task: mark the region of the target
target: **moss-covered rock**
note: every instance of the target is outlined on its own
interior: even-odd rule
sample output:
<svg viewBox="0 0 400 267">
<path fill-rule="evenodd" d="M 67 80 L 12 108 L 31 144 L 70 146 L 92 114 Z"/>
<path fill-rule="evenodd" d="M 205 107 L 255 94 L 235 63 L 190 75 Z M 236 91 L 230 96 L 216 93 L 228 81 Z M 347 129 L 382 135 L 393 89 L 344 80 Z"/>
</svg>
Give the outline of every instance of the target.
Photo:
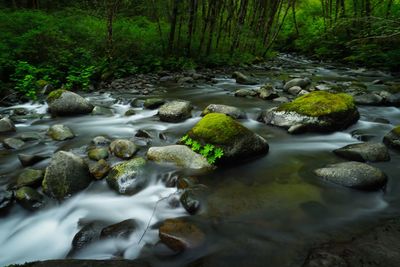
<svg viewBox="0 0 400 267">
<path fill-rule="evenodd" d="M 16 183 L 16 187 L 19 188 L 25 186 L 36 187 L 40 186 L 41 183 L 44 177 L 44 171 L 42 170 L 37 170 L 29 168 L 26 168 L 18 177 Z"/>
<path fill-rule="evenodd" d="M 146 165 L 146 161 L 144 158 L 138 157 L 125 162 L 120 163 L 112 167 L 109 173 L 106 178 L 106 180 L 109 186 L 118 193 L 121 194 L 131 195 L 139 191 L 144 187 L 145 183 L 144 177 L 141 176 L 142 172 L 142 168 Z"/>
<path fill-rule="evenodd" d="M 272 125 L 287 128 L 290 133 L 295 133 L 307 131 L 324 131 L 328 132 L 343 129 L 356 122 L 359 118 L 359 114 L 353 100 L 352 96 L 343 93 L 337 94 L 321 91 L 316 91 L 297 98 L 291 102 L 282 104 L 281 106 L 267 110 L 261 115 L 260 120 Z"/>
<path fill-rule="evenodd" d="M 67 126 L 61 124 L 57 124 L 50 127 L 47 132 L 47 135 L 56 141 L 65 141 L 65 140 L 74 138 L 75 136 L 71 129 Z"/>
<path fill-rule="evenodd" d="M 38 209 L 42 207 L 44 203 L 43 199 L 43 195 L 42 195 L 35 190 L 29 187 L 22 187 L 15 192 L 15 197 L 18 203 L 24 208 L 28 210 L 33 211 Z"/>
<path fill-rule="evenodd" d="M 105 177 L 108 173 L 110 169 L 110 167 L 108 163 L 103 159 L 98 160 L 100 161 L 94 162 L 90 162 L 89 165 L 89 170 L 92 176 L 97 180 L 99 180 Z"/>
<path fill-rule="evenodd" d="M 144 108 L 149 109 L 156 109 L 162 105 L 166 103 L 165 99 L 159 98 L 148 98 L 150 99 L 146 99 L 143 104 Z"/>
<path fill-rule="evenodd" d="M 137 146 L 135 144 L 128 140 L 124 139 L 118 139 L 113 141 L 110 145 L 110 151 L 116 156 L 123 159 L 128 159 L 132 157 L 138 150 Z"/>
<path fill-rule="evenodd" d="M 224 114 L 214 113 L 210 113 L 201 119 L 187 134 L 192 139 L 199 142 L 203 145 L 210 144 L 222 149 L 225 152 L 219 163 L 229 163 L 237 161 L 245 161 L 251 158 L 265 154 L 268 152 L 269 148 L 267 141 L 262 137 L 254 133 L 230 117 Z"/>
<path fill-rule="evenodd" d="M 25 142 L 17 138 L 14 138 L 10 137 L 12 138 L 7 138 L 3 140 L 3 146 L 8 149 L 18 149 L 24 146 Z"/>
<path fill-rule="evenodd" d="M 384 136 L 383 141 L 386 145 L 395 149 L 400 150 L 400 125 L 398 126 L 397 126 Z"/>
<path fill-rule="evenodd" d="M 98 148 L 89 149 L 88 154 L 89 159 L 98 161 L 99 160 L 108 158 L 109 155 L 108 150 L 106 147 L 102 147 Z"/>
<path fill-rule="evenodd" d="M 1 118 L 0 121 L 0 133 L 3 132 L 15 132 L 16 130 L 14 123 L 8 118 Z"/>
<path fill-rule="evenodd" d="M 53 155 L 50 165 L 46 169 L 45 176 L 42 184 L 44 192 L 50 196 L 57 199 L 63 199 L 86 188 L 90 184 L 91 180 L 87 165 L 85 163 L 80 157 L 70 152 L 60 151 Z"/>
<path fill-rule="evenodd" d="M 92 112 L 94 106 L 91 104 L 84 98 L 77 94 L 63 89 L 59 89 L 51 92 L 47 97 L 47 101 L 49 105 L 49 110 L 52 115 L 61 116 L 65 116 L 82 114 L 86 114 Z"/>
</svg>

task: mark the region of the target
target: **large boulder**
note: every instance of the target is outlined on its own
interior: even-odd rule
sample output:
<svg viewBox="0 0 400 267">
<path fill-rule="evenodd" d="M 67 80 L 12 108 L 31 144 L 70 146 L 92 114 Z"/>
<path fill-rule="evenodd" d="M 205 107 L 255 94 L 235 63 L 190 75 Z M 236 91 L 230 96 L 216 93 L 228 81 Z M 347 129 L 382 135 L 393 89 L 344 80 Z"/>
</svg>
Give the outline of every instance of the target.
<svg viewBox="0 0 400 267">
<path fill-rule="evenodd" d="M 187 101 L 182 101 L 178 100 L 176 101 L 172 101 L 165 104 L 160 107 L 158 115 L 159 115 L 161 121 L 168 122 L 180 122 L 186 120 L 186 119 L 191 117 L 191 115 L 192 105 Z"/>
<path fill-rule="evenodd" d="M 397 126 L 384 136 L 383 141 L 386 145 L 395 149 L 400 150 L 400 126 Z"/>
<path fill-rule="evenodd" d="M 63 199 L 86 188 L 90 184 L 91 180 L 87 165 L 85 163 L 80 157 L 70 152 L 60 151 L 53 155 L 50 165 L 46 168 L 44 180 L 43 180 L 42 184 L 44 192 L 50 196 L 57 199 Z"/>
<path fill-rule="evenodd" d="M 56 141 L 65 141 L 65 140 L 74 138 L 75 136 L 71 129 L 67 126 L 61 124 L 57 124 L 50 127 L 47 132 L 47 135 Z"/>
<path fill-rule="evenodd" d="M 236 107 L 226 105 L 218 104 L 210 104 L 203 110 L 202 115 L 202 116 L 206 115 L 210 113 L 221 113 L 229 116 L 235 119 L 242 119 L 246 118 L 246 114 L 243 111 Z"/>
<path fill-rule="evenodd" d="M 139 191 L 143 188 L 146 182 L 141 175 L 142 169 L 146 163 L 145 159 L 138 157 L 125 162 L 120 163 L 112 167 L 109 173 L 106 178 L 106 180 L 111 189 L 115 190 L 118 194 L 130 195 L 134 194 Z"/>
<path fill-rule="evenodd" d="M 380 143 L 360 143 L 356 144 L 351 144 L 333 151 L 337 155 L 343 157 L 347 159 L 356 161 L 365 162 L 369 162 L 390 161 L 390 156 L 388 150 L 384 144 Z"/>
<path fill-rule="evenodd" d="M 253 79 L 249 77 L 238 71 L 235 71 L 232 75 L 232 79 L 233 77 L 236 81 L 236 83 L 246 85 L 254 85 L 258 83 Z"/>
<path fill-rule="evenodd" d="M 293 101 L 268 110 L 262 113 L 259 119 L 268 124 L 277 126 L 287 128 L 289 133 L 298 133 L 308 131 L 313 131 L 330 132 L 346 128 L 356 122 L 359 118 L 359 113 L 351 96 L 346 94 L 335 94 L 323 91 L 316 91 L 297 98 Z"/>
<path fill-rule="evenodd" d="M 206 146 L 207 144 L 212 145 L 223 150 L 223 156 L 219 161 L 219 163 L 224 163 L 241 162 L 259 156 L 266 154 L 269 150 L 269 146 L 266 140 L 262 137 L 248 129 L 227 115 L 218 113 L 210 113 L 201 119 L 186 135 L 193 140 L 199 142 L 202 146 Z"/>
<path fill-rule="evenodd" d="M 347 187 L 363 190 L 377 190 L 381 188 L 386 185 L 387 181 L 387 176 L 380 170 L 367 164 L 353 161 L 349 162 L 346 162 L 328 165 L 326 167 L 315 170 L 315 174 L 319 177 L 330 182 Z"/>
<path fill-rule="evenodd" d="M 304 89 L 311 84 L 311 80 L 308 78 L 296 78 L 289 81 L 285 84 L 283 89 L 286 91 L 287 91 L 292 87 L 297 86 L 302 88 L 303 89 Z"/>
<path fill-rule="evenodd" d="M 82 114 L 86 114 L 91 113 L 94 107 L 93 105 L 89 103 L 86 99 L 77 94 L 63 89 L 59 89 L 54 91 L 49 94 L 47 98 L 47 102 L 49 106 L 49 110 L 52 115 L 63 116 L 75 115 Z"/>
<path fill-rule="evenodd" d="M 15 132 L 16 130 L 14 123 L 8 118 L 3 118 L 1 119 L 0 120 L 0 132 Z"/>
<path fill-rule="evenodd" d="M 182 145 L 170 145 L 172 146 L 156 147 L 152 147 L 148 150 L 147 154 L 147 158 L 157 162 L 172 163 L 180 167 L 189 169 L 193 170 L 197 170 L 204 171 L 213 169 L 212 165 L 208 163 L 206 158 L 196 153 L 186 146 Z"/>
</svg>

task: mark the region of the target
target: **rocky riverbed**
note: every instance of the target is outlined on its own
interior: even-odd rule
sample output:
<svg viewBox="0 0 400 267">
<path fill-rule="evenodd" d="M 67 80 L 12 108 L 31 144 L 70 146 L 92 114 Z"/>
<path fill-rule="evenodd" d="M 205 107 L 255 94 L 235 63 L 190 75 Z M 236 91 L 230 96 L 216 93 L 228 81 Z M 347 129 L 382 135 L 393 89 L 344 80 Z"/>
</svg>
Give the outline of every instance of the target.
<svg viewBox="0 0 400 267">
<path fill-rule="evenodd" d="M 63 90 L 47 90 L 37 102 L 15 103 L 18 99 L 7 98 L 0 110 L 0 212 L 0 265 L 49 260 L 55 261 L 33 263 L 29 266 L 164 266 L 363 266 L 363 253 L 369 254 L 368 266 L 395 266 L 397 257 L 391 251 L 400 244 L 396 231 L 398 224 L 395 218 L 400 210 L 398 188 L 400 129 L 400 79 L 395 75 L 377 71 L 350 68 L 283 55 L 273 61 L 239 69 L 204 70 L 142 75 L 98 85 L 97 92 L 71 92 Z M 374 254 L 364 249 L 364 244 L 372 245 L 373 235 L 378 237 L 380 253 Z"/>
</svg>

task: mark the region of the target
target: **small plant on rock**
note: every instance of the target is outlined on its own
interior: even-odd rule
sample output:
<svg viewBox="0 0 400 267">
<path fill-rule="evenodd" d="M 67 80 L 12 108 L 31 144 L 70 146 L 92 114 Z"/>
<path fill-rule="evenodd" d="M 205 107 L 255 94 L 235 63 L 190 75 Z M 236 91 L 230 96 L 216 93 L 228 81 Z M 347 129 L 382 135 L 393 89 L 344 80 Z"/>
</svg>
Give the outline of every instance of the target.
<svg viewBox="0 0 400 267">
<path fill-rule="evenodd" d="M 204 157 L 205 157 L 210 164 L 215 164 L 217 160 L 218 159 L 222 158 L 224 154 L 223 150 L 220 148 L 218 148 L 211 144 L 205 144 L 203 147 L 198 141 L 194 140 L 187 135 L 185 135 L 179 140 L 182 142 L 187 146 L 191 148 L 194 152 L 199 153 Z"/>
</svg>

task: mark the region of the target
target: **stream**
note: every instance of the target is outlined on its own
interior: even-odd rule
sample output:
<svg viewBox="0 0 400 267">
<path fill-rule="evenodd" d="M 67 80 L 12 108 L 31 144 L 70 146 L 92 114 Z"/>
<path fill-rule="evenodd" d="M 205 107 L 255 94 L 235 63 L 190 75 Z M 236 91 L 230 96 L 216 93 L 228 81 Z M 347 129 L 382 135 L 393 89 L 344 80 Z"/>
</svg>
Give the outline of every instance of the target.
<svg viewBox="0 0 400 267">
<path fill-rule="evenodd" d="M 332 154 L 332 150 L 358 142 L 358 135 L 368 136 L 370 141 L 381 142 L 384 135 L 400 122 L 400 109 L 392 107 L 359 106 L 360 120 L 346 130 L 329 134 L 313 133 L 290 135 L 285 130 L 258 122 L 257 118 L 263 110 L 278 105 L 278 103 L 255 98 L 234 97 L 233 92 L 241 88 L 257 88 L 266 83 L 278 84 L 293 77 L 308 77 L 315 83 L 321 81 L 360 82 L 366 85 L 369 90 L 384 89 L 386 85 L 372 83 L 377 79 L 387 82 L 399 82 L 399 78 L 383 72 L 335 66 L 296 57 L 282 55 L 273 67 L 258 67 L 251 72 L 260 84 L 252 86 L 236 84 L 229 74 L 216 75 L 215 83 L 180 85 L 173 83 L 162 83 L 154 86 L 162 88 L 153 92 L 150 96 L 116 92 L 82 94 L 94 104 L 107 107 L 112 110 L 113 115 L 93 115 L 53 118 L 47 113 L 47 104 L 39 102 L 21 104 L 10 107 L 0 107 L 0 114 L 8 114 L 16 108 L 23 108 L 35 113 L 34 117 L 20 119 L 16 124 L 17 132 L 12 134 L 0 134 L 0 141 L 7 137 L 33 132 L 41 134 L 43 139 L 28 142 L 18 150 L 0 149 L 0 188 L 4 189 L 16 179 L 23 169 L 17 157 L 19 153 L 46 155 L 50 156 L 60 150 L 69 150 L 81 156 L 86 155 L 86 147 L 94 137 L 102 135 L 111 139 L 124 138 L 133 140 L 140 147 L 139 155 L 145 156 L 148 147 L 174 144 L 201 119 L 201 111 L 210 104 L 223 104 L 237 107 L 246 112 L 247 119 L 239 120 L 243 125 L 267 139 L 271 150 L 267 155 L 252 161 L 222 168 L 198 178 L 199 182 L 207 187 L 199 214 L 191 216 L 191 220 L 201 226 L 206 235 L 206 243 L 202 248 L 177 255 L 164 255 L 163 249 L 150 249 L 150 245 L 159 242 L 157 224 L 168 218 L 190 216 L 183 207 L 171 205 L 171 201 L 179 195 L 176 188 L 167 187 L 163 181 L 177 174 L 175 168 L 151 164 L 145 171 L 148 178 L 147 186 L 138 193 L 131 196 L 121 196 L 112 191 L 104 180 L 93 182 L 89 187 L 65 201 L 59 202 L 46 197 L 46 206 L 35 212 L 28 212 L 15 203 L 8 215 L 0 217 L 0 266 L 39 260 L 64 259 L 71 248 L 71 241 L 80 228 L 79 221 L 100 220 L 115 223 L 131 218 L 138 222 L 138 229 L 126 240 L 114 239 L 98 241 L 75 256 L 80 259 L 145 258 L 155 266 L 301 266 L 305 250 L 317 242 L 336 235 L 345 235 L 352 232 L 355 225 L 362 225 L 399 214 L 400 208 L 400 182 L 398 178 L 400 171 L 400 154 L 390 149 L 391 161 L 372 164 L 386 173 L 389 178 L 386 189 L 382 191 L 368 192 L 354 190 L 324 182 L 314 175 L 312 171 L 328 164 L 346 161 Z M 180 123 L 161 122 L 157 116 L 157 111 L 134 107 L 136 114 L 132 116 L 123 116 L 131 108 L 130 103 L 134 98 L 144 99 L 148 97 L 189 100 L 193 105 L 192 117 Z M 64 124 L 72 129 L 77 137 L 66 141 L 54 141 L 45 135 L 47 128 L 55 124 Z M 152 136 L 151 140 L 132 139 L 139 129 L 147 130 Z M 33 165 L 34 169 L 44 169 L 50 163 L 50 158 Z M 166 136 L 166 141 L 158 138 L 160 132 Z"/>
</svg>

